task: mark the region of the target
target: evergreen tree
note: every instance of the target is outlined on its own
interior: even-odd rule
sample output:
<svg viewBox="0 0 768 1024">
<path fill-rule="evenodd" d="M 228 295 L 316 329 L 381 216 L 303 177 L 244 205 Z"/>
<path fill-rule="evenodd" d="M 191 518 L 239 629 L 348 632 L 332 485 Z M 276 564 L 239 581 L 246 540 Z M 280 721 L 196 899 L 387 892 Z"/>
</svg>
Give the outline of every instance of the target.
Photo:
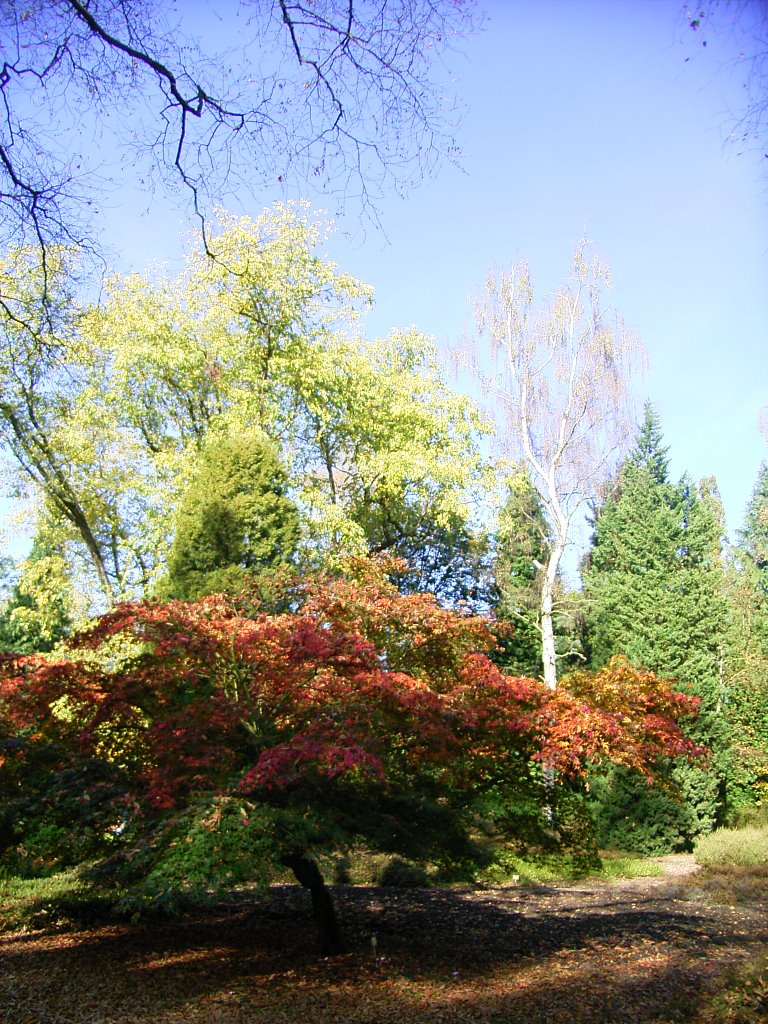
<svg viewBox="0 0 768 1024">
<path fill-rule="evenodd" d="M 640 469 L 645 470 L 657 484 L 663 484 L 668 482 L 669 460 L 667 456 L 669 450 L 668 446 L 663 446 L 663 437 L 659 419 L 652 404 L 647 401 L 644 406 L 644 419 L 639 431 L 634 447 L 629 455 L 628 462 Z"/>
<path fill-rule="evenodd" d="M 252 577 L 291 562 L 299 539 L 299 521 L 296 507 L 287 495 L 286 473 L 272 446 L 257 432 L 247 432 L 236 436 L 225 436 L 208 445 L 201 456 L 197 475 L 183 497 L 177 515 L 176 530 L 168 564 L 168 573 L 158 589 L 162 596 L 191 600 L 213 592 L 239 590 L 247 573 Z"/>
<path fill-rule="evenodd" d="M 739 535 L 739 549 L 744 563 L 751 571 L 756 593 L 762 596 L 768 605 L 768 463 L 762 462 L 755 486 L 746 511 L 744 526 Z M 768 644 L 768 634 L 765 639 Z"/>
<path fill-rule="evenodd" d="M 510 674 L 541 678 L 543 671 L 541 633 L 539 618 L 541 599 L 542 566 L 546 558 L 548 530 L 539 498 L 524 468 L 520 468 L 508 481 L 506 502 L 500 512 L 496 541 L 496 557 L 494 571 L 496 594 L 496 613 L 500 620 L 512 623 L 514 631 L 510 638 L 502 638 L 499 660 Z"/>
<path fill-rule="evenodd" d="M 697 486 L 686 476 L 676 485 L 669 482 L 666 453 L 655 411 L 647 404 L 645 418 L 635 448 L 621 468 L 615 486 L 595 515 L 592 545 L 585 569 L 585 582 L 588 599 L 588 636 L 592 664 L 601 666 L 615 653 L 625 653 L 633 663 L 709 690 L 712 704 L 716 704 L 725 622 L 722 561 L 723 511 L 714 478 L 706 478 Z"/>
<path fill-rule="evenodd" d="M 763 802 L 768 798 L 768 464 L 762 463 L 728 572 L 729 626 L 726 653 L 726 673 L 727 687 L 725 699 L 729 718 L 734 724 L 739 772 L 735 773 L 733 802 L 736 810 Z"/>
<path fill-rule="evenodd" d="M 698 486 L 685 476 L 677 485 L 669 482 L 667 452 L 656 413 L 649 404 L 634 448 L 620 470 L 615 486 L 595 515 L 592 548 L 584 571 L 588 614 L 587 643 L 593 666 L 601 666 L 614 654 L 623 653 L 634 663 L 663 676 L 676 678 L 680 687 L 701 697 L 701 710 L 691 736 L 714 749 L 713 765 L 707 770 L 679 764 L 670 775 L 670 787 L 677 795 L 643 794 L 642 785 L 618 768 L 594 787 L 598 795 L 598 817 L 604 827 L 603 840 L 652 853 L 687 846 L 698 834 L 712 827 L 721 811 L 727 779 L 731 771 L 730 732 L 722 711 L 724 693 L 722 668 L 726 621 L 722 556 L 723 514 L 714 479 L 704 479 Z"/>
</svg>

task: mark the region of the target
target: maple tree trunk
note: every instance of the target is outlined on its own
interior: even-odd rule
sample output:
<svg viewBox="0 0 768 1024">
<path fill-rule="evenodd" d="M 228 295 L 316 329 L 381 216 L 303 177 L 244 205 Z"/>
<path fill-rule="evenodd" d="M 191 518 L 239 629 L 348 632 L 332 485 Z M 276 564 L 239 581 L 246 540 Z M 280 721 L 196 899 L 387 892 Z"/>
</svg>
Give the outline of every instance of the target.
<svg viewBox="0 0 768 1024">
<path fill-rule="evenodd" d="M 320 945 L 321 956 L 335 956 L 344 952 L 344 944 L 336 917 L 333 901 L 316 863 L 310 858 L 302 854 L 295 853 L 282 856 L 281 862 L 292 870 L 301 886 L 309 890 L 312 898 L 313 917 L 317 926 Z"/>
</svg>

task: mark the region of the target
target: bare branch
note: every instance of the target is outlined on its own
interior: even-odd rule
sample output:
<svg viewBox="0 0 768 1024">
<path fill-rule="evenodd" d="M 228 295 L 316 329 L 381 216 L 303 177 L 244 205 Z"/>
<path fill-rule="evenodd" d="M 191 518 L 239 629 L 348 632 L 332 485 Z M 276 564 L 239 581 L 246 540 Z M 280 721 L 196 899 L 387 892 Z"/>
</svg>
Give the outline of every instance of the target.
<svg viewBox="0 0 768 1024">
<path fill-rule="evenodd" d="M 442 96 L 432 77 L 434 60 L 472 26 L 471 0 L 316 0 L 312 4 L 279 0 L 243 0 L 234 13 L 247 15 L 251 38 L 231 38 L 226 66 L 179 26 L 166 24 L 163 6 L 151 0 L 63 0 L 21 5 L 11 0 L 0 7 L 0 242 L 37 245 L 43 257 L 50 245 L 92 245 L 90 205 L 95 169 L 74 150 L 83 131 L 93 133 L 108 160 L 111 123 L 117 121 L 116 140 L 148 163 L 149 178 L 183 186 L 207 243 L 206 212 L 228 192 L 312 180 L 316 187 L 358 203 L 376 219 L 375 202 L 387 184 L 406 185 L 433 170 L 439 158 L 453 153 Z"/>
</svg>

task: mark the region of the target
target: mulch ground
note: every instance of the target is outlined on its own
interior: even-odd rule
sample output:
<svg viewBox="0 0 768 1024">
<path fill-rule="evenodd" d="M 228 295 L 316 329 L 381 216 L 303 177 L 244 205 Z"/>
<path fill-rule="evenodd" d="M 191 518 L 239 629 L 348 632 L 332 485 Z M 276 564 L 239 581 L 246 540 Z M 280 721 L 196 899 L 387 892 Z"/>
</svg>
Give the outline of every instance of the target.
<svg viewBox="0 0 768 1024">
<path fill-rule="evenodd" d="M 737 907 L 710 904 L 693 876 L 683 874 L 688 862 L 678 858 L 667 862 L 671 873 L 664 878 L 531 889 L 508 887 L 491 890 L 406 890 L 337 886 L 334 890 L 350 952 L 330 960 L 318 959 L 307 895 L 295 886 L 275 887 L 268 899 L 242 902 L 208 913 L 160 924 L 98 926 L 77 931 L 34 932 L 0 936 L 0 1023 L 5 1024 L 351 1024 L 437 1024 L 441 1022 L 518 1022 L 522 1024 L 654 1024 L 705 1019 L 707 1002 L 729 968 L 768 947 L 768 901 Z"/>
</svg>

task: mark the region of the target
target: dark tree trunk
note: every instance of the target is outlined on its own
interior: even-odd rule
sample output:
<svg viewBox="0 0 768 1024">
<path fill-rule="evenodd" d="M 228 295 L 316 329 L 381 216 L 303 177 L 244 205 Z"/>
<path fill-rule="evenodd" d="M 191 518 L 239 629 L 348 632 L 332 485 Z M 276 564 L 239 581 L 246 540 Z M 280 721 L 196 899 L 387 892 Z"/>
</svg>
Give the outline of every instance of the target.
<svg viewBox="0 0 768 1024">
<path fill-rule="evenodd" d="M 314 920 L 317 925 L 321 956 L 334 956 L 344 952 L 344 945 L 336 917 L 333 901 L 316 863 L 310 858 L 302 854 L 295 853 L 282 856 L 281 862 L 292 870 L 299 883 L 311 893 Z"/>
</svg>

